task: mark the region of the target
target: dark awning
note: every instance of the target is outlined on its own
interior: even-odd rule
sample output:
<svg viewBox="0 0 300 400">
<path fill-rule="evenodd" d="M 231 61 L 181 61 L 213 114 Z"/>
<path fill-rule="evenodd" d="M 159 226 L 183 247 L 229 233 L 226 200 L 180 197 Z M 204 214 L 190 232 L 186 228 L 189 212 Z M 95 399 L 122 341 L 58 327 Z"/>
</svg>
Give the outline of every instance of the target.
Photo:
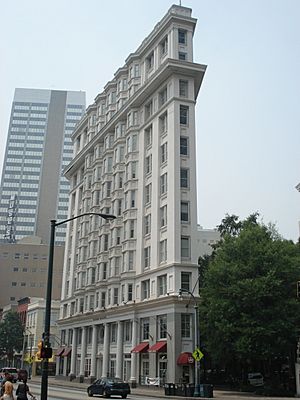
<svg viewBox="0 0 300 400">
<path fill-rule="evenodd" d="M 194 364 L 194 359 L 192 355 L 192 353 L 188 352 L 184 352 L 180 354 L 177 359 L 177 365 L 187 365 Z"/>
<path fill-rule="evenodd" d="M 160 341 L 151 346 L 148 350 L 148 352 L 166 352 L 167 348 L 167 342 L 165 341 Z"/>
<path fill-rule="evenodd" d="M 149 347 L 149 343 L 147 342 L 143 342 L 141 343 L 131 350 L 132 353 L 143 353 L 147 351 Z"/>
<path fill-rule="evenodd" d="M 57 356 L 61 356 L 65 349 L 64 347 L 59 347 L 61 348 L 58 348 L 55 355 Z"/>
<path fill-rule="evenodd" d="M 65 348 L 63 353 L 62 356 L 64 356 L 64 357 L 69 355 L 71 353 L 72 349 L 71 347 L 66 347 L 68 348 Z"/>
</svg>

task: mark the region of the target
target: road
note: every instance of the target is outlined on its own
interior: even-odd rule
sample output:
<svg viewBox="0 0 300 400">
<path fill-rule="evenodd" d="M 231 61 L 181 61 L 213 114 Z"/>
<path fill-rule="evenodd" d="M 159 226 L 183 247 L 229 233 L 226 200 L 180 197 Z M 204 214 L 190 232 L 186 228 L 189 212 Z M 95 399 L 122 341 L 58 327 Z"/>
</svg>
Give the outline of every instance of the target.
<svg viewBox="0 0 300 400">
<path fill-rule="evenodd" d="M 77 388 L 76 389 L 60 387 L 59 386 L 55 387 L 49 384 L 48 393 L 48 400 L 86 400 L 91 399 L 87 395 L 86 390 L 81 389 Z M 40 400 L 40 384 L 32 383 L 29 382 L 30 391 L 36 396 L 38 400 Z M 131 394 L 126 398 L 134 400 L 145 400 L 145 396 Z M 111 396 L 111 399 L 121 399 L 121 396 Z M 158 397 L 153 397 L 147 396 L 148 400 L 154 399 L 158 400 Z M 94 399 L 102 399 L 102 396 L 95 396 Z"/>
</svg>

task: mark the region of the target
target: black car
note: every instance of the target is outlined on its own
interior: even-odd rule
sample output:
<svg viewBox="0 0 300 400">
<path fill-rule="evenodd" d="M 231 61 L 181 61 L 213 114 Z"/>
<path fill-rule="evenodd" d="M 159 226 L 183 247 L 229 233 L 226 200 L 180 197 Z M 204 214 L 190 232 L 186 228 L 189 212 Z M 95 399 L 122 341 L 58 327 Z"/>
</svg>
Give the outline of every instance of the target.
<svg viewBox="0 0 300 400">
<path fill-rule="evenodd" d="M 108 378 L 104 377 L 97 380 L 87 388 L 88 397 L 89 396 L 91 397 L 96 394 L 106 396 L 104 397 L 109 397 L 112 395 L 119 395 L 123 398 L 126 398 L 129 393 L 130 395 L 130 388 L 129 384 L 122 381 L 121 379 L 117 378 Z"/>
</svg>

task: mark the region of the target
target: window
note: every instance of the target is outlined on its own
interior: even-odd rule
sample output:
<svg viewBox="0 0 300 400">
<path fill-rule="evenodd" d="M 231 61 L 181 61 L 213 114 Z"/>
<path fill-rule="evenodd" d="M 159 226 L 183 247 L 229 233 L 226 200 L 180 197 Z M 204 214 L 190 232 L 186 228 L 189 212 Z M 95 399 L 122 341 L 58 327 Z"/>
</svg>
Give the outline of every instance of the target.
<svg viewBox="0 0 300 400">
<path fill-rule="evenodd" d="M 106 302 L 106 294 L 105 292 L 101 292 L 101 308 L 105 308 Z"/>
<path fill-rule="evenodd" d="M 145 235 L 150 234 L 151 230 L 151 214 L 149 214 L 145 216 Z"/>
<path fill-rule="evenodd" d="M 188 106 L 180 105 L 180 124 L 183 125 L 188 125 L 188 118 L 189 112 L 189 108 Z"/>
<path fill-rule="evenodd" d="M 147 269 L 150 267 L 150 253 L 151 247 L 149 246 L 145 248 L 144 249 L 144 268 Z"/>
<path fill-rule="evenodd" d="M 154 65 L 154 52 L 151 52 L 147 58 L 146 59 L 146 70 L 148 71 L 152 69 Z"/>
<path fill-rule="evenodd" d="M 132 325 L 131 321 L 125 321 L 124 324 L 124 341 L 127 342 L 131 342 L 132 338 Z"/>
<path fill-rule="evenodd" d="M 188 154 L 188 138 L 186 137 L 181 136 L 180 139 L 180 155 L 187 156 Z"/>
<path fill-rule="evenodd" d="M 178 43 L 180 44 L 184 44 L 184 46 L 187 42 L 187 31 L 182 29 L 178 29 Z"/>
<path fill-rule="evenodd" d="M 119 297 L 118 288 L 114 288 L 113 293 L 113 303 L 114 305 L 118 305 L 119 299 Z"/>
<path fill-rule="evenodd" d="M 128 270 L 131 271 L 134 269 L 135 257 L 135 251 L 133 250 L 129 250 L 128 255 Z"/>
<path fill-rule="evenodd" d="M 13 286 L 17 286 L 17 282 L 12 282 L 12 286 L 15 287 Z"/>
<path fill-rule="evenodd" d="M 188 188 L 189 186 L 189 170 L 185 168 L 181 168 L 180 171 L 180 187 L 183 188 Z"/>
<path fill-rule="evenodd" d="M 179 60 L 183 60 L 183 61 L 187 60 L 187 53 L 183 52 L 179 52 L 178 55 Z"/>
<path fill-rule="evenodd" d="M 162 106 L 167 100 L 167 87 L 164 87 L 159 93 L 159 106 Z"/>
<path fill-rule="evenodd" d="M 168 37 L 166 36 L 160 44 L 160 48 L 161 56 L 162 58 L 168 51 Z"/>
<path fill-rule="evenodd" d="M 184 97 L 187 98 L 188 96 L 188 81 L 186 80 L 179 80 L 179 95 L 180 97 Z"/>
<path fill-rule="evenodd" d="M 135 207 L 135 196 L 136 198 L 135 194 L 136 194 L 134 189 L 133 191 L 132 189 L 131 194 L 131 200 L 130 207 L 133 208 Z"/>
<path fill-rule="evenodd" d="M 150 154 L 150 155 L 146 157 L 145 162 L 145 172 L 146 174 L 150 174 L 152 170 L 152 154 Z"/>
<path fill-rule="evenodd" d="M 111 181 L 107 181 L 109 182 L 106 182 L 106 197 L 110 197 L 111 195 Z"/>
<path fill-rule="evenodd" d="M 167 225 L 167 205 L 166 205 L 162 207 L 161 206 L 160 213 L 160 227 L 163 227 Z"/>
<path fill-rule="evenodd" d="M 140 320 L 141 332 L 141 339 L 144 340 L 149 340 L 149 335 L 150 327 L 149 318 L 143 318 Z"/>
<path fill-rule="evenodd" d="M 167 294 L 167 276 L 166 274 L 164 275 L 158 276 L 158 296 L 165 295 Z"/>
<path fill-rule="evenodd" d="M 132 301 L 133 299 L 133 284 L 128 284 L 128 301 Z"/>
<path fill-rule="evenodd" d="M 190 256 L 190 238 L 188 237 L 182 236 L 181 239 L 181 258 L 189 258 Z"/>
<path fill-rule="evenodd" d="M 160 252 L 159 259 L 160 263 L 167 261 L 167 239 L 166 239 L 160 242 Z"/>
<path fill-rule="evenodd" d="M 111 334 L 111 343 L 116 343 L 117 341 L 117 325 L 116 323 L 112 323 L 111 326 L 111 330 L 110 328 Z"/>
<path fill-rule="evenodd" d="M 149 119 L 151 116 L 153 112 L 153 106 L 152 99 L 150 102 L 145 105 L 145 120 Z"/>
<path fill-rule="evenodd" d="M 167 173 L 164 173 L 164 174 L 160 176 L 160 195 L 162 195 L 166 193 L 167 191 Z"/>
<path fill-rule="evenodd" d="M 142 300 L 147 299 L 150 297 L 150 280 L 148 279 L 144 281 L 142 281 L 141 290 L 141 298 Z"/>
<path fill-rule="evenodd" d="M 186 290 L 189 291 L 190 291 L 191 274 L 190 272 L 181 272 L 181 288 Z"/>
<path fill-rule="evenodd" d="M 102 279 L 105 280 L 107 279 L 107 262 L 104 262 L 102 265 Z"/>
<path fill-rule="evenodd" d="M 134 238 L 135 236 L 135 222 L 134 220 L 130 220 L 129 227 L 129 236 L 130 238 Z"/>
<path fill-rule="evenodd" d="M 191 336 L 191 315 L 189 314 L 181 314 L 181 334 L 182 338 L 190 338 Z"/>
<path fill-rule="evenodd" d="M 159 130 L 160 134 L 163 134 L 167 132 L 167 113 L 165 113 L 159 117 Z"/>
<path fill-rule="evenodd" d="M 149 184 L 145 187 L 145 204 L 147 204 L 151 203 L 151 195 L 152 189 L 152 185 L 151 183 Z"/>
<path fill-rule="evenodd" d="M 145 146 L 147 147 L 151 145 L 152 143 L 152 125 L 151 125 L 147 128 L 146 128 L 144 133 L 145 137 Z"/>
<path fill-rule="evenodd" d="M 157 319 L 158 325 L 158 338 L 161 339 L 166 339 L 167 337 L 167 315 L 160 315 L 162 316 L 158 316 L 158 321 Z"/>
<path fill-rule="evenodd" d="M 182 201 L 181 204 L 181 222 L 189 222 L 189 203 L 185 201 Z"/>
<path fill-rule="evenodd" d="M 165 163 L 166 162 L 168 157 L 167 146 L 167 142 L 161 145 L 161 164 Z"/>
</svg>

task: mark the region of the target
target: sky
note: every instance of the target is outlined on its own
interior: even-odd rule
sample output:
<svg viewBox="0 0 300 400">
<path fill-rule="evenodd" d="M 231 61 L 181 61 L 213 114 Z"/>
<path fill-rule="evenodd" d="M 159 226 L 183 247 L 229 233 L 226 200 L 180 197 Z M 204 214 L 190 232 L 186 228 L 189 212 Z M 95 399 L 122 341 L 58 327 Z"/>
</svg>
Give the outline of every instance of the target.
<svg viewBox="0 0 300 400">
<path fill-rule="evenodd" d="M 300 79 L 300 0 L 181 0 L 182 5 L 193 9 L 193 16 L 198 20 L 194 36 L 194 61 L 208 66 L 197 100 L 196 115 L 198 222 L 205 228 L 215 228 L 227 214 L 236 214 L 242 219 L 254 212 L 259 212 L 262 222 L 275 224 L 279 232 L 284 238 L 296 241 L 299 237 L 300 195 L 294 187 L 300 182 L 300 137 L 299 133 L 300 111 L 299 107 Z M 15 87 L 86 91 L 87 105 L 92 103 L 119 67 L 123 66 L 129 53 L 134 52 L 173 3 L 178 5 L 180 1 L 158 0 L 27 0 L 1 1 L 0 31 L 0 169 L 2 167 L 11 108 Z"/>
</svg>

